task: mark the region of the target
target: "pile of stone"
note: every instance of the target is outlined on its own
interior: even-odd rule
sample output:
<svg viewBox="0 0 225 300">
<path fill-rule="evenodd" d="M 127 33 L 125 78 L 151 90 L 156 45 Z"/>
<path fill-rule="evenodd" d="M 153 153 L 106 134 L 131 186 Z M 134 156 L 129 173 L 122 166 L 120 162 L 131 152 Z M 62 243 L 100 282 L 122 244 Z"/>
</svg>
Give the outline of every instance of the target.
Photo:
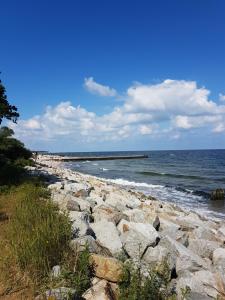
<svg viewBox="0 0 225 300">
<path fill-rule="evenodd" d="M 176 291 L 177 299 L 183 299 L 182 290 L 189 288 L 188 299 L 225 299 L 225 222 L 221 220 L 211 220 L 196 213 L 182 209 L 175 205 L 160 201 L 136 191 L 127 189 L 92 176 L 82 174 L 66 169 L 42 156 L 38 160 L 39 164 L 38 171 L 48 173 L 50 183 L 48 187 L 51 191 L 52 199 L 63 210 L 68 210 L 73 228 L 73 239 L 70 247 L 82 250 L 87 243 L 95 269 L 95 276 L 92 287 L 84 293 L 83 298 L 89 300 L 111 299 L 109 295 L 115 295 L 115 300 L 118 293 L 118 282 L 121 276 L 122 264 L 118 257 L 123 256 L 126 260 L 140 261 L 143 268 L 156 268 L 167 260 L 171 275 L 171 287 Z M 33 171 L 38 170 L 34 167 Z"/>
</svg>

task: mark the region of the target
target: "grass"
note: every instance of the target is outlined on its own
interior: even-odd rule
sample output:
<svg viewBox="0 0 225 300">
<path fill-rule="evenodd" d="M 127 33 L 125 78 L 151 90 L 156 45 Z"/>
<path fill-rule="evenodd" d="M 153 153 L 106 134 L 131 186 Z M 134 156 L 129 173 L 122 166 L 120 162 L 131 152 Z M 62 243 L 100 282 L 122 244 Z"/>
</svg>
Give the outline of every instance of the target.
<svg viewBox="0 0 225 300">
<path fill-rule="evenodd" d="M 47 189 L 37 180 L 30 180 L 32 181 L 15 187 L 11 187 L 0 193 L 0 247 L 1 251 L 0 260 L 0 299 L 1 294 L 5 296 L 22 290 L 25 295 L 28 289 L 30 294 L 34 295 L 35 291 L 42 291 L 55 286 L 60 286 L 75 287 L 79 295 L 90 286 L 90 276 L 91 269 L 89 265 L 89 255 L 88 251 L 77 253 L 71 251 L 69 244 L 72 234 L 71 224 L 67 214 L 60 212 L 57 206 L 51 202 Z M 54 265 L 61 265 L 62 269 L 60 277 L 56 279 L 52 279 L 51 274 L 51 270 Z M 27 299 L 32 299 L 30 295 Z M 3 287 L 1 291 L 1 284 Z M 20 299 L 26 299 L 25 297 Z"/>
</svg>

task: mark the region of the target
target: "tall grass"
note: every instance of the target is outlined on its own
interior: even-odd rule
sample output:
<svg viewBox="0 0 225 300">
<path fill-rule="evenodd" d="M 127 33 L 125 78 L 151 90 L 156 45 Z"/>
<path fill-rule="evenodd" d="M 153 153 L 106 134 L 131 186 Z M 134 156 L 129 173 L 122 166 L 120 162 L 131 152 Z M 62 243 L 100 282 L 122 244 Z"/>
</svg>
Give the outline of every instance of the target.
<svg viewBox="0 0 225 300">
<path fill-rule="evenodd" d="M 58 207 L 53 204 L 49 199 L 49 195 L 43 187 L 28 183 L 21 186 L 10 196 L 14 197 L 15 206 L 13 209 L 11 219 L 9 223 L 9 236 L 11 248 L 14 256 L 21 270 L 25 270 L 32 277 L 38 281 L 47 275 L 55 264 L 60 264 L 66 252 L 69 248 L 69 241 L 71 237 L 71 225 L 67 215 L 59 212 Z"/>
</svg>

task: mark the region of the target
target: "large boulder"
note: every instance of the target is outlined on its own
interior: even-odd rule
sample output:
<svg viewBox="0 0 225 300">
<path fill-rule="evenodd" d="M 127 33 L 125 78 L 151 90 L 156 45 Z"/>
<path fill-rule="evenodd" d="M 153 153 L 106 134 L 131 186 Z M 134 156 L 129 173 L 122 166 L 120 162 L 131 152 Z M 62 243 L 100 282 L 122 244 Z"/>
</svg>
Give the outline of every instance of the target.
<svg viewBox="0 0 225 300">
<path fill-rule="evenodd" d="M 95 274 L 98 278 L 105 279 L 112 282 L 119 282 L 121 278 L 123 271 L 123 265 L 119 260 L 115 259 L 116 258 L 101 256 L 103 255 L 92 254 L 90 257 L 90 261 L 93 266 L 94 266 Z"/>
<path fill-rule="evenodd" d="M 205 226 L 200 226 L 196 228 L 190 233 L 190 237 L 194 239 L 203 239 L 211 241 L 218 241 L 218 238 L 216 236 L 216 230 L 210 228 Z"/>
<path fill-rule="evenodd" d="M 131 222 L 144 223 L 148 223 L 146 219 L 146 215 L 144 211 L 138 208 L 134 209 L 131 209 L 123 211 L 124 216 L 126 216 L 126 220 Z M 123 219 L 125 219 L 124 217 Z"/>
<path fill-rule="evenodd" d="M 159 244 L 164 247 L 167 248 L 171 256 L 175 261 L 176 259 L 176 272 L 178 275 L 182 275 L 186 273 L 187 272 L 192 272 L 197 271 L 203 269 L 207 269 L 210 267 L 207 261 L 206 261 L 202 258 L 181 244 L 174 240 L 168 236 L 166 236 L 161 239 Z"/>
<path fill-rule="evenodd" d="M 120 239 L 118 230 L 113 222 L 109 222 L 105 220 L 103 220 L 98 222 L 90 224 L 90 225 L 96 236 L 96 240 L 104 247 L 108 249 L 113 256 L 118 255 L 122 250 L 122 244 Z"/>
<path fill-rule="evenodd" d="M 205 300 L 220 299 L 224 299 L 224 297 L 220 297 L 225 295 L 224 284 L 223 280 L 219 274 L 213 273 L 207 270 L 203 270 L 193 273 L 187 273 L 185 277 L 182 277 L 177 280 L 177 287 L 178 300 L 188 299 L 195 300 Z M 187 291 L 187 297 L 183 298 L 184 291 Z"/>
<path fill-rule="evenodd" d="M 95 240 L 93 236 L 89 235 L 88 235 L 73 239 L 70 241 L 70 245 L 71 249 L 72 249 L 77 252 L 77 251 L 79 252 L 84 251 L 87 247 L 89 251 L 91 253 L 92 253 L 108 255 L 112 254 L 107 249 L 103 247 Z"/>
<path fill-rule="evenodd" d="M 88 300 L 118 300 L 119 289 L 116 283 L 111 283 L 103 279 L 94 278 L 92 287 L 85 292 L 82 296 L 83 299 Z"/>
<path fill-rule="evenodd" d="M 116 226 L 124 216 L 123 217 L 123 213 L 122 213 L 115 208 L 110 206 L 102 205 L 98 206 L 94 209 L 93 215 L 95 222 L 98 222 L 104 219 L 110 222 L 113 222 Z"/>
<path fill-rule="evenodd" d="M 212 259 L 212 257 L 213 251 L 220 247 L 220 245 L 218 242 L 205 240 L 206 239 L 190 239 L 190 237 L 188 243 L 190 244 L 188 245 L 188 249 L 192 251 L 196 254 L 204 258 L 207 258 Z"/>
<path fill-rule="evenodd" d="M 223 248 L 220 248 L 216 249 L 213 253 L 213 264 L 216 269 L 222 273 L 225 274 L 225 249 Z"/>
<path fill-rule="evenodd" d="M 118 229 L 121 235 L 120 236 L 124 248 L 128 255 L 132 258 L 141 258 L 146 249 L 147 248 L 151 246 L 155 246 L 159 241 L 160 240 L 158 232 L 155 229 L 151 224 L 146 224 L 133 222 L 129 222 L 125 220 L 121 220 L 121 221 L 118 226 Z"/>
<path fill-rule="evenodd" d="M 205 224 L 200 218 L 197 214 L 193 213 L 189 213 L 188 215 L 184 216 L 179 216 L 173 219 L 175 223 L 179 224 L 182 230 L 189 231 L 195 229 L 195 228 L 200 226 L 204 226 Z"/>
<path fill-rule="evenodd" d="M 173 258 L 171 256 L 168 249 L 159 245 L 155 246 L 157 247 L 149 247 L 144 254 L 142 260 L 144 261 L 153 268 L 160 268 L 166 265 L 168 266 L 171 271 L 175 266 L 175 262 Z"/>
</svg>

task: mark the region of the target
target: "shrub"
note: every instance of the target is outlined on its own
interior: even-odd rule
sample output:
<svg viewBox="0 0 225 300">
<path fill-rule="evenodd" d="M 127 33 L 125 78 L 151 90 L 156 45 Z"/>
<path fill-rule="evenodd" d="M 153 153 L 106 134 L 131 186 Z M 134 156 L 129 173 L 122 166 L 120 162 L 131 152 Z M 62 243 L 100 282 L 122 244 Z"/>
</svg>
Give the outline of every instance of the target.
<svg viewBox="0 0 225 300">
<path fill-rule="evenodd" d="M 160 269 L 150 269 L 145 276 L 142 274 L 141 267 L 141 261 L 137 265 L 130 261 L 124 263 L 124 268 L 122 277 L 119 286 L 120 291 L 119 298 L 121 300 L 162 300 L 175 299 L 174 296 L 169 294 L 167 287 L 170 278 L 170 274 L 167 263 L 165 262 Z"/>
</svg>

